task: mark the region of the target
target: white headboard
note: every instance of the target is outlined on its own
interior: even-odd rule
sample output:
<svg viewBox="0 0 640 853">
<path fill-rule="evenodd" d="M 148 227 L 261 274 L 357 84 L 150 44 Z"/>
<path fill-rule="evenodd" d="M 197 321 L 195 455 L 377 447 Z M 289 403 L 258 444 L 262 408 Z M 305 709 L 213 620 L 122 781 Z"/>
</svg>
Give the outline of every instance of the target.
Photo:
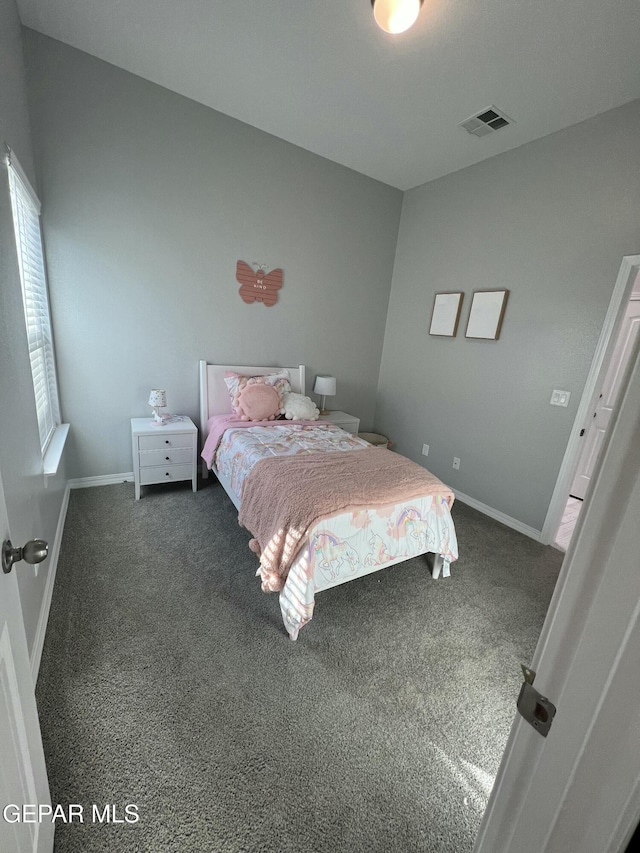
<svg viewBox="0 0 640 853">
<path fill-rule="evenodd" d="M 199 363 L 200 385 L 200 403 L 201 439 L 203 444 L 207 437 L 207 424 L 210 417 L 217 414 L 231 414 L 232 410 L 230 397 L 224 381 L 224 376 L 227 371 L 248 375 L 263 375 L 275 372 L 282 368 L 271 366 L 244 366 L 211 364 L 201 359 Z M 305 394 L 305 365 L 300 365 L 295 367 L 286 367 L 290 376 L 291 387 L 294 392 Z"/>
</svg>

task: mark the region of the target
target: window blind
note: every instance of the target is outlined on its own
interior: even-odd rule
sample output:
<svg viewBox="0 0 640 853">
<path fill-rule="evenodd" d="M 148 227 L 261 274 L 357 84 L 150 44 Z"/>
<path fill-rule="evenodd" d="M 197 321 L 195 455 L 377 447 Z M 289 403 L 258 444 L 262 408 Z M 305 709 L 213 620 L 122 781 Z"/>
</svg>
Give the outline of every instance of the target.
<svg viewBox="0 0 640 853">
<path fill-rule="evenodd" d="M 43 455 L 60 420 L 54 353 L 40 221 L 40 202 L 12 151 L 7 158 L 10 191 L 27 334 L 29 355 L 33 382 L 41 447 Z"/>
</svg>

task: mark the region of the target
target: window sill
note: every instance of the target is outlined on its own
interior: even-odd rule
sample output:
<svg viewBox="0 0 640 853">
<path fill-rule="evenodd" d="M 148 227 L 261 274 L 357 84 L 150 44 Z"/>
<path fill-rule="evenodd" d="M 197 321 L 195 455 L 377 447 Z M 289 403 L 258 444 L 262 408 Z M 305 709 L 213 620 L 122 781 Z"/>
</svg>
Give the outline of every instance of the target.
<svg viewBox="0 0 640 853">
<path fill-rule="evenodd" d="M 43 460 L 45 481 L 48 477 L 53 476 L 57 473 L 68 434 L 70 428 L 70 424 L 61 424 L 56 429 L 50 441 Z"/>
</svg>

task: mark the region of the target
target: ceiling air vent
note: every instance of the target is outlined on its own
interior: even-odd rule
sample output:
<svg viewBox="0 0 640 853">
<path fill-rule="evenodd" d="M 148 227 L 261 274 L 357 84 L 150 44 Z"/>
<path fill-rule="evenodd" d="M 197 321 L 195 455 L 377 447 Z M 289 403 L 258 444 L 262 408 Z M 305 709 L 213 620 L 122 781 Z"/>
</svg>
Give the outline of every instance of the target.
<svg viewBox="0 0 640 853">
<path fill-rule="evenodd" d="M 460 125 L 472 135 L 479 137 L 487 136 L 495 131 L 514 123 L 512 119 L 508 118 L 505 114 L 494 106 L 490 106 L 477 114 L 460 123 Z"/>
</svg>

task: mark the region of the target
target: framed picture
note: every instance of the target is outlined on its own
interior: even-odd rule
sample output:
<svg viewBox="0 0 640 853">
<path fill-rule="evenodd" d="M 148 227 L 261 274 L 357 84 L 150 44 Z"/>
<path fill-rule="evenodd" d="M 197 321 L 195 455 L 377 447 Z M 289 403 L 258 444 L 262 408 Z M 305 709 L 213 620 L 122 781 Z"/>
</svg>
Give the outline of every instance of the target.
<svg viewBox="0 0 640 853">
<path fill-rule="evenodd" d="M 453 337 L 456 335 L 464 294 L 461 292 L 443 292 L 435 294 L 434 302 L 432 312 L 429 334 L 436 336 L 448 336 Z"/>
<path fill-rule="evenodd" d="M 505 311 L 509 290 L 487 290 L 485 291 L 475 291 L 472 296 L 472 301 L 465 336 L 471 338 L 498 340 Z"/>
</svg>

